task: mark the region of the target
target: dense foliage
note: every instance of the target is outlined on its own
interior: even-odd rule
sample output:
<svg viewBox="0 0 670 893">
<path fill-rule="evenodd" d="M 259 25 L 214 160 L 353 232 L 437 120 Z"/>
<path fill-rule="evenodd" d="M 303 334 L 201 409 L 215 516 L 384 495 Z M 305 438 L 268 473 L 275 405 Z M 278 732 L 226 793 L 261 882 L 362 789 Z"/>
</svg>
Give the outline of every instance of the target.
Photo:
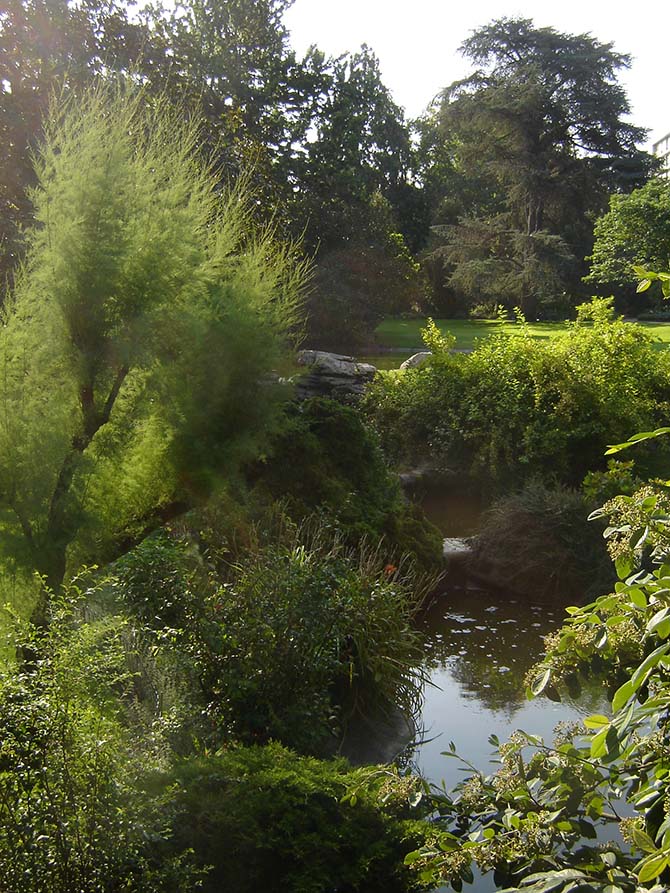
<svg viewBox="0 0 670 893">
<path fill-rule="evenodd" d="M 297 320 L 302 274 L 289 249 L 275 246 L 271 233 L 252 230 L 247 216 L 248 198 L 240 189 L 222 195 L 198 153 L 198 122 L 186 124 L 162 102 L 149 103 L 146 94 L 102 89 L 90 92 L 80 103 L 55 107 L 38 163 L 38 187 L 32 192 L 37 224 L 29 233 L 27 260 L 6 308 L 0 338 L 2 428 L 0 432 L 0 520 L 3 552 L 44 573 L 53 588 L 63 580 L 71 546 L 77 553 L 75 561 L 104 558 L 120 539 L 136 536 L 190 499 L 207 493 L 215 477 L 256 451 L 258 442 L 271 429 L 276 392 L 262 377 L 274 367 Z"/>
<path fill-rule="evenodd" d="M 167 98 L 188 115 L 201 119 L 200 143 L 215 162 L 217 181 L 225 187 L 243 175 L 252 181 L 255 199 L 246 212 L 258 222 L 275 226 L 284 238 L 303 240 L 306 255 L 318 260 L 346 249 L 354 268 L 361 268 L 354 295 L 348 295 L 352 318 L 372 322 L 364 317 L 367 304 L 384 302 L 379 283 L 391 283 L 399 269 L 404 280 L 413 277 L 412 263 L 400 263 L 406 238 L 413 242 L 418 188 L 410 182 L 411 156 L 410 134 L 402 112 L 383 83 L 376 56 L 368 47 L 330 59 L 313 46 L 302 59 L 291 49 L 283 15 L 291 0 L 188 0 L 173 9 L 154 4 L 135 14 L 131 3 L 12 0 L 0 15 L 0 129 L 4 136 L 0 158 L 0 290 L 27 249 L 22 231 L 35 220 L 25 189 L 35 185 L 31 153 L 39 146 L 52 91 L 58 92 L 60 100 L 81 96 L 90 84 L 113 80 L 120 75 L 141 82 L 149 95 Z M 326 335 L 340 320 L 336 309 L 341 303 L 331 284 L 317 287 L 314 304 L 336 302 L 329 314 L 320 313 L 317 335 Z M 380 195 L 390 212 L 382 220 L 375 208 Z M 372 258 L 365 255 L 371 233 L 375 250 Z"/>
<path fill-rule="evenodd" d="M 246 552 L 232 565 L 207 568 L 184 540 L 171 540 L 165 533 L 151 537 L 117 563 L 116 576 L 125 605 L 144 623 L 155 627 L 155 641 L 170 652 L 179 672 L 188 674 L 194 687 L 195 711 L 203 714 L 205 725 L 199 736 L 258 742 L 274 739 L 303 752 L 321 754 L 335 747 L 351 718 L 400 705 L 408 716 L 415 714 L 420 694 L 420 637 L 410 624 L 429 581 L 422 581 L 409 563 L 394 564 L 383 546 L 352 551 L 341 544 L 331 530 L 315 522 L 310 526 L 273 532 L 268 542 Z"/>
<path fill-rule="evenodd" d="M 586 472 L 601 465 L 606 444 L 625 438 L 633 430 L 655 427 L 666 418 L 669 368 L 666 354 L 655 350 L 652 340 L 642 329 L 612 318 L 608 301 L 596 301 L 581 308 L 577 320 L 565 334 L 544 343 L 533 340 L 520 323 L 518 334 L 503 334 L 483 340 L 469 356 L 449 353 L 450 343 L 441 344 L 437 331 L 429 332 L 428 343 L 435 356 L 421 367 L 380 376 L 367 396 L 367 409 L 381 433 L 386 450 L 400 460 L 423 454 L 446 470 L 463 470 L 500 481 L 525 478 L 534 473 L 578 485 Z"/>
<path fill-rule="evenodd" d="M 218 180 L 223 186 L 244 173 L 252 179 L 257 200 L 250 210 L 257 221 L 274 223 L 285 237 L 300 238 L 320 270 L 311 304 L 310 333 L 316 340 L 338 337 L 341 348 L 370 336 L 376 314 L 430 299 L 406 252 L 430 254 L 426 267 L 434 304 L 464 313 L 473 305 L 520 304 L 528 315 L 567 312 L 579 298 L 583 256 L 591 251 L 592 219 L 606 208 L 608 191 L 624 192 L 643 184 L 651 168 L 650 157 L 636 148 L 645 133 L 626 122 L 628 103 L 617 77 L 630 59 L 588 35 L 563 34 L 522 19 L 501 19 L 476 30 L 461 46 L 475 68 L 470 78 L 448 87 L 422 120 L 408 123 L 382 79 L 378 58 L 367 45 L 332 59 L 313 46 L 302 57 L 293 50 L 283 17 L 292 0 L 186 0 L 174 8 L 150 4 L 136 14 L 128 0 L 92 0 L 80 5 L 67 0 L 11 0 L 0 18 L 0 128 L 4 136 L 0 156 L 0 288 L 15 272 L 26 247 L 23 231 L 35 219 L 25 189 L 35 184 L 31 154 L 39 144 L 52 90 L 60 91 L 60 98 L 80 96 L 90 84 L 123 75 L 142 83 L 152 96 L 164 96 L 203 120 L 202 143 L 215 158 Z M 344 284 L 332 273 L 336 263 L 347 271 Z M 380 198 L 390 213 L 379 217 Z"/>
<path fill-rule="evenodd" d="M 41 654 L 38 664 L 4 670 L 0 676 L 0 718 L 4 735 L 0 749 L 0 876 L 4 889 L 37 893 L 114 893 L 120 891 L 183 893 L 196 889 L 221 890 L 291 889 L 327 893 L 335 882 L 350 891 L 389 889 L 402 893 L 421 886 L 402 865 L 402 856 L 425 839 L 425 828 L 417 821 L 423 814 L 420 782 L 388 768 L 352 770 L 344 760 L 326 762 L 300 757 L 278 745 L 205 749 L 192 739 L 194 706 L 181 685 L 167 656 L 171 631 L 165 627 L 160 648 L 153 632 L 119 611 L 106 586 L 93 588 L 69 586 L 62 600 L 52 600 L 49 632 L 23 624 L 12 630 L 12 641 Z M 209 736 L 221 746 L 225 739 Z"/>
<path fill-rule="evenodd" d="M 132 655 L 138 644 L 126 619 L 112 615 L 88 621 L 84 619 L 90 593 L 74 585 L 50 604 L 50 632 L 21 623 L 7 626 L 13 646 L 20 645 L 24 652 L 39 653 L 40 661 L 3 670 L 0 680 L 0 721 L 2 728 L 0 791 L 0 876 L 3 889 L 39 893 L 69 893 L 73 891 L 187 891 L 197 885 L 199 874 L 189 867 L 187 858 L 155 858 L 148 840 L 159 841 L 165 832 L 160 797 L 148 798 L 141 788 L 140 778 L 164 767 L 164 736 L 171 720 L 168 706 L 161 717 L 151 709 L 137 709 L 137 679 L 132 670 Z"/>
<path fill-rule="evenodd" d="M 388 467 L 375 432 L 368 427 L 357 411 L 331 400 L 309 399 L 289 411 L 287 422 L 272 444 L 271 455 L 255 468 L 256 492 L 266 492 L 273 500 L 282 500 L 286 510 L 298 521 L 317 511 L 330 526 L 339 530 L 350 543 L 365 539 L 375 542 L 383 538 L 385 548 L 394 561 L 408 552 L 425 569 L 437 568 L 441 561 L 442 541 L 439 532 L 423 515 L 419 507 L 410 505 L 403 499 L 397 478 Z"/>
<path fill-rule="evenodd" d="M 445 89 L 423 133 L 437 132 L 453 146 L 454 166 L 465 174 L 470 203 L 453 206 L 450 220 L 440 208 L 444 246 L 437 251 L 446 259 L 449 285 L 471 303 L 494 300 L 512 308 L 518 305 L 531 320 L 539 313 L 565 314 L 578 296 L 583 257 L 590 249 L 591 215 L 601 213 L 611 190 L 628 189 L 645 182 L 651 158 L 635 148 L 644 132 L 625 121 L 630 108 L 616 73 L 630 65 L 630 59 L 588 35 L 565 35 L 550 28 L 536 28 L 530 19 L 499 19 L 479 29 L 463 42 L 461 51 L 476 67 L 471 75 Z M 457 181 L 453 175 L 442 180 L 452 190 Z"/>
<path fill-rule="evenodd" d="M 638 277 L 634 266 L 653 269 L 664 269 L 670 257 L 670 184 L 667 180 L 656 179 L 626 195 L 613 195 L 610 199 L 609 211 L 596 221 L 594 232 L 594 246 L 591 258 L 591 270 L 586 281 L 598 285 L 601 293 L 614 291 L 626 300 L 626 304 L 637 309 L 642 306 L 640 298 L 633 298 Z"/>
<path fill-rule="evenodd" d="M 234 747 L 209 757 L 197 757 L 176 765 L 173 820 L 174 836 L 171 846 L 178 851 L 193 850 L 199 866 L 214 866 L 207 872 L 202 888 L 207 893 L 231 890 L 248 893 L 264 890 L 328 893 L 334 889 L 355 893 L 410 893 L 426 887 L 402 862 L 404 855 L 425 840 L 428 825 L 418 820 L 425 815 L 420 780 L 387 768 L 352 770 L 344 760 L 324 762 L 298 756 L 274 743 L 266 747 Z"/>
<path fill-rule="evenodd" d="M 670 875 L 667 665 L 670 633 L 667 481 L 639 485 L 628 465 L 598 469 L 604 444 L 661 423 L 668 408 L 670 362 L 639 329 L 612 319 L 607 300 L 583 306 L 566 336 L 538 346 L 520 319 L 517 335 L 492 338 L 464 357 L 430 325 L 425 336 L 433 358 L 424 366 L 378 379 L 365 401 L 365 413 L 323 399 L 287 404 L 292 389 L 276 377 L 289 345 L 305 330 L 316 346 L 365 343 L 379 318 L 421 305 L 427 285 L 488 308 L 500 301 L 530 313 L 571 310 L 594 215 L 605 206 L 606 192 L 642 184 L 651 168 L 616 75 L 630 60 L 589 36 L 564 35 L 522 19 L 496 21 L 472 34 L 462 49 L 480 70 L 447 90 L 413 137 L 369 47 L 331 60 L 314 47 L 298 59 L 282 19 L 292 0 L 195 0 L 131 13 L 126 0 L 10 0 L 0 14 L 0 270 L 3 282 L 0 340 L 0 585 L 19 610 L 3 609 L 0 683 L 0 888 L 19 893 L 185 893 L 192 890 L 401 893 L 472 879 L 472 860 L 502 883 L 534 893 L 582 888 L 629 893 Z M 332 757 L 358 720 L 418 713 L 426 664 L 416 615 L 436 581 L 421 571 L 440 562 L 440 535 L 402 497 L 388 457 L 514 485 L 533 474 L 577 484 L 588 469 L 590 493 L 607 493 L 620 480 L 629 488 L 602 509 L 620 581 L 612 594 L 573 612 L 528 683 L 534 693 L 578 692 L 583 680 L 600 671 L 613 691 L 612 716 L 592 715 L 583 729 L 564 730 L 554 747 L 521 733 L 500 748 L 502 771 L 489 779 L 477 773 L 452 794 L 431 792 L 420 779 L 386 766 L 355 769 Z M 585 504 L 578 494 L 533 482 L 498 504 L 487 517 L 477 553 L 525 591 L 585 591 L 594 584 L 591 538 L 575 520 Z M 662 247 L 663 189 L 654 184 L 610 204 L 624 232 L 640 201 L 650 243 L 631 259 L 654 264 Z M 616 821 L 629 846 L 584 842 Z M 670 275 L 637 270 L 643 291 L 657 281 L 670 294 Z M 426 261 L 424 279 L 415 256 L 431 239 L 447 241 Z M 649 432 L 645 468 L 666 454 Z M 622 799 L 637 809 L 637 819 L 619 820 Z M 89 561 L 108 566 L 77 575 Z M 612 217 L 598 225 L 608 239 Z"/>
</svg>

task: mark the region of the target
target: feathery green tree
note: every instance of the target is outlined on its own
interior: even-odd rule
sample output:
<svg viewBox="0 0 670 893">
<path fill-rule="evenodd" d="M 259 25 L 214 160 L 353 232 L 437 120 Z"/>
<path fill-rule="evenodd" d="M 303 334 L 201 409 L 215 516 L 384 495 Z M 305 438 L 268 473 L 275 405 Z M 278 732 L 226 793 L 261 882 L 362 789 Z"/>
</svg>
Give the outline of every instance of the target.
<svg viewBox="0 0 670 893">
<path fill-rule="evenodd" d="M 199 156 L 199 127 L 163 102 L 122 88 L 97 88 L 60 109 L 54 106 L 37 164 L 38 185 L 32 194 L 36 224 L 29 234 L 27 258 L 5 311 L 0 337 L 0 521 L 2 550 L 42 573 L 53 589 L 65 578 L 69 552 L 73 560 L 107 558 L 121 539 L 133 539 L 171 512 L 209 491 L 217 474 L 252 453 L 272 423 L 275 390 L 266 380 L 298 318 L 304 267 L 294 262 L 292 248 L 278 248 L 270 232 L 253 232 L 244 186 L 222 194 L 215 188 L 216 177 Z"/>
</svg>

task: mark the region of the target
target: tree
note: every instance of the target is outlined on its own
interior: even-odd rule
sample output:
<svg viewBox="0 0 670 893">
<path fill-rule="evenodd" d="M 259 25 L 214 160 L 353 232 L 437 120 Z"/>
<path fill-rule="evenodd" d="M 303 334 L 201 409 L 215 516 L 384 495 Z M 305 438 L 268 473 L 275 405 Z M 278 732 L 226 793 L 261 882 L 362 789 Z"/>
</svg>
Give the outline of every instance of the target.
<svg viewBox="0 0 670 893">
<path fill-rule="evenodd" d="M 595 241 L 591 258 L 591 271 L 584 281 L 601 286 L 601 290 L 611 293 L 613 289 L 625 295 L 631 302 L 635 290 L 634 285 L 637 277 L 633 269 L 633 264 L 657 270 L 665 268 L 670 257 L 670 181 L 656 178 L 628 195 L 615 194 L 610 197 L 609 211 L 596 221 L 594 232 Z"/>
<path fill-rule="evenodd" d="M 159 63 L 146 75 L 155 89 L 166 89 L 188 108 L 197 108 L 205 124 L 204 137 L 217 156 L 222 177 L 235 177 L 243 170 L 253 170 L 254 184 L 259 196 L 258 207 L 266 219 L 281 210 L 281 205 L 291 194 L 296 146 L 302 144 L 313 120 L 313 105 L 318 99 L 324 78 L 325 57 L 313 48 L 301 61 L 290 48 L 282 17 L 293 0 L 230 0 L 222 4 L 207 0 L 184 0 L 168 15 L 162 7 L 150 9 L 147 19 L 154 45 L 160 46 Z M 279 223 L 289 225 L 283 214 Z"/>
<path fill-rule="evenodd" d="M 501 212 L 478 219 L 480 235 L 489 225 L 497 232 L 476 240 L 455 225 L 448 234 L 448 247 L 462 287 L 471 294 L 467 279 L 474 281 L 478 292 L 494 293 L 498 276 L 515 278 L 514 299 L 529 317 L 534 317 L 540 306 L 579 282 L 581 258 L 588 252 L 590 235 L 589 215 L 602 209 L 607 192 L 643 181 L 650 167 L 649 157 L 635 148 L 646 132 L 623 120 L 630 110 L 624 91 L 616 79 L 617 71 L 630 65 L 630 59 L 588 35 L 567 35 L 550 28 L 535 28 L 529 19 L 500 19 L 480 29 L 463 43 L 461 50 L 478 68 L 471 76 L 448 87 L 442 95 L 437 116 L 446 138 L 457 138 L 458 161 L 470 176 L 491 178 L 505 198 Z M 556 274 L 548 278 L 544 261 L 550 248 L 555 258 L 548 262 Z M 475 277 L 457 272 L 464 264 L 478 272 Z M 472 246 L 471 257 L 464 256 L 466 241 Z"/>
<path fill-rule="evenodd" d="M 65 0 L 8 0 L 0 14 L 0 231 L 0 290 L 4 287 L 6 278 L 10 277 L 22 255 L 22 232 L 32 221 L 32 209 L 27 193 L 35 182 L 31 155 L 40 141 L 43 121 L 54 90 L 80 92 L 93 76 L 104 72 L 128 70 L 148 48 L 148 34 L 140 24 L 128 20 L 126 8 L 112 0 L 89 0 L 76 6 Z"/>
<path fill-rule="evenodd" d="M 303 241 L 306 254 L 324 256 L 328 251 L 352 253 L 354 266 L 367 263 L 361 254 L 373 249 L 378 261 L 386 262 L 386 280 L 393 279 L 398 253 L 392 250 L 396 233 L 408 232 L 415 244 L 417 227 L 425 229 L 420 192 L 407 176 L 410 153 L 409 134 L 401 113 L 381 80 L 378 61 L 369 48 L 331 60 L 313 46 L 301 60 L 291 48 L 283 17 L 292 0 L 232 0 L 223 4 L 205 0 L 186 0 L 170 10 L 151 6 L 130 22 L 125 0 L 91 0 L 75 5 L 69 0 L 13 0 L 0 21 L 0 48 L 6 52 L 0 64 L 0 129 L 5 137 L 0 159 L 0 274 L 14 272 L 24 250 L 22 233 L 32 220 L 32 208 L 24 191 L 35 183 L 31 155 L 38 144 L 51 91 L 55 88 L 62 97 L 80 94 L 91 81 L 111 80 L 120 73 L 142 82 L 148 94 L 170 96 L 187 114 L 196 113 L 202 121 L 201 141 L 214 158 L 221 188 L 243 174 L 252 182 L 255 198 L 250 208 L 257 223 L 273 225 L 282 236 Z M 368 235 L 379 220 L 373 205 L 378 193 L 393 207 L 392 222 L 369 243 Z M 368 299 L 356 293 L 358 304 Z"/>
<path fill-rule="evenodd" d="M 296 159 L 295 189 L 291 206 L 294 219 L 305 227 L 305 245 L 316 254 L 316 277 L 310 303 L 310 334 L 320 347 L 326 339 L 334 348 L 369 341 L 372 330 L 384 314 L 410 308 L 421 294 L 421 280 L 404 241 L 403 223 L 411 234 L 416 193 L 408 178 L 411 153 L 409 132 L 400 109 L 393 101 L 381 78 L 378 59 L 366 45 L 360 51 L 331 61 L 327 68 L 327 80 L 314 123 L 314 132 Z"/>
<path fill-rule="evenodd" d="M 28 256 L 6 310 L 0 337 L 0 517 L 2 548 L 42 573 L 51 587 L 59 587 L 69 560 L 106 556 L 120 537 L 134 537 L 210 489 L 217 475 L 249 454 L 272 424 L 273 388 L 262 378 L 271 368 L 297 315 L 303 268 L 294 264 L 291 250 L 276 248 L 270 234 L 250 231 L 248 205 L 243 188 L 220 194 L 212 171 L 199 160 L 197 123 L 184 123 L 183 115 L 143 93 L 99 88 L 51 113 L 37 165 L 37 187 L 32 194 L 37 224 L 28 234 Z"/>
<path fill-rule="evenodd" d="M 363 46 L 358 53 L 344 55 L 330 63 L 325 91 L 319 104 L 319 112 L 314 122 L 315 132 L 303 148 L 297 175 L 298 189 L 296 196 L 302 219 L 308 219 L 307 245 L 328 249 L 356 239 L 360 233 L 361 223 L 370 218 L 369 203 L 377 191 L 387 198 L 390 192 L 406 180 L 410 159 L 410 138 L 401 110 L 393 101 L 381 78 L 378 59 L 368 47 Z"/>
</svg>

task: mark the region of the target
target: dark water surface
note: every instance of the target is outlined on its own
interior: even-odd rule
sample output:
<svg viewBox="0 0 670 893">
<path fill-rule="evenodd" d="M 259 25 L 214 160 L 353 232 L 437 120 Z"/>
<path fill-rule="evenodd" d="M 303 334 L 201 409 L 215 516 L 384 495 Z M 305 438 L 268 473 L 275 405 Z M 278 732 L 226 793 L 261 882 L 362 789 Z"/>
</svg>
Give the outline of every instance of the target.
<svg viewBox="0 0 670 893">
<path fill-rule="evenodd" d="M 525 695 L 524 676 L 544 653 L 544 637 L 561 627 L 567 604 L 521 599 L 502 590 L 481 588 L 472 580 L 453 575 L 445 581 L 443 593 L 436 599 L 423 622 L 427 637 L 426 669 L 429 680 L 420 722 L 420 738 L 413 755 L 414 764 L 430 782 L 451 787 L 464 777 L 456 761 L 441 755 L 453 740 L 458 751 L 482 771 L 492 771 L 489 735 L 494 734 L 504 741 L 517 729 L 541 735 L 551 742 L 555 726 L 560 722 L 574 722 L 602 707 L 602 694 L 598 686 L 578 702 L 555 703 L 544 697 L 529 702 Z M 486 503 L 479 495 L 452 487 L 427 487 L 419 499 L 424 511 L 445 537 L 467 537 L 476 533 Z"/>
<path fill-rule="evenodd" d="M 544 637 L 561 627 L 567 604 L 535 602 L 499 590 L 482 588 L 474 581 L 455 574 L 446 579 L 443 589 L 421 622 L 427 637 L 425 669 L 428 680 L 417 735 L 405 754 L 411 765 L 433 784 L 450 790 L 470 773 L 458 760 L 442 756 L 453 740 L 457 751 L 485 775 L 495 770 L 493 749 L 488 740 L 493 733 L 503 742 L 517 729 L 541 736 L 550 744 L 557 724 L 580 722 L 586 714 L 606 711 L 604 690 L 596 683 L 576 701 L 557 703 L 543 697 L 528 702 L 525 695 L 524 676 L 544 654 Z M 420 500 L 425 512 L 446 537 L 466 537 L 475 534 L 479 526 L 483 505 L 481 498 L 467 493 L 434 488 L 426 490 Z M 491 875 L 477 878 L 467 889 L 477 893 L 495 890 Z"/>
<path fill-rule="evenodd" d="M 598 687 L 582 696 L 579 702 L 556 703 L 542 697 L 529 702 L 525 696 L 524 675 L 543 655 L 543 637 L 561 626 L 565 606 L 529 603 L 501 593 L 479 589 L 464 581 L 445 590 L 424 620 L 427 633 L 426 671 L 429 678 L 421 718 L 420 738 L 411 759 L 419 771 L 433 783 L 451 787 L 464 777 L 457 761 L 441 755 L 453 740 L 457 750 L 480 770 L 490 773 L 495 767 L 490 763 L 492 748 L 487 739 L 493 733 L 503 741 L 517 729 L 541 735 L 551 742 L 554 729 L 559 722 L 574 722 L 602 707 L 602 693 Z"/>
</svg>

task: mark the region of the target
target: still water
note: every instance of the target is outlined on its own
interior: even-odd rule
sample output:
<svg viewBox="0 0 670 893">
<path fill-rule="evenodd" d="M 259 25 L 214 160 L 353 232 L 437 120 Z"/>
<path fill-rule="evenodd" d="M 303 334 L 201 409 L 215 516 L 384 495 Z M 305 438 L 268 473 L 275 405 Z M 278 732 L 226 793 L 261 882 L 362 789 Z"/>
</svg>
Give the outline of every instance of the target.
<svg viewBox="0 0 670 893">
<path fill-rule="evenodd" d="M 472 579 L 451 575 L 421 622 L 426 634 L 425 670 L 427 679 L 418 730 L 404 754 L 409 764 L 432 784 L 450 790 L 472 771 L 457 760 L 443 755 L 453 740 L 457 751 L 485 775 L 495 770 L 493 748 L 487 741 L 493 733 L 503 742 L 517 729 L 540 735 L 550 744 L 557 724 L 580 722 L 585 715 L 606 710 L 605 693 L 597 682 L 579 700 L 556 703 L 543 697 L 528 702 L 525 695 L 524 676 L 544 653 L 544 637 L 561 627 L 567 604 L 521 599 L 501 590 L 480 588 Z M 478 529 L 483 501 L 471 495 L 436 489 L 424 493 L 421 501 L 425 511 L 446 537 L 471 536 Z M 475 893 L 488 893 L 494 889 L 492 875 L 477 878 L 469 889 Z"/>
<path fill-rule="evenodd" d="M 525 697 L 524 675 L 543 655 L 543 637 L 561 626 L 565 606 L 529 603 L 501 593 L 484 590 L 462 581 L 460 585 L 448 588 L 432 607 L 424 621 L 427 633 L 426 670 L 429 682 L 426 686 L 418 740 L 411 758 L 414 765 L 431 782 L 451 788 L 464 776 L 457 761 L 441 756 L 452 740 L 458 751 L 483 772 L 493 771 L 488 737 L 493 733 L 504 741 L 517 729 L 541 735 L 549 742 L 557 723 L 577 721 L 602 707 L 603 694 L 598 687 L 582 695 L 579 702 L 555 703 L 544 697 L 529 701 Z"/>
<path fill-rule="evenodd" d="M 484 772 L 492 771 L 489 735 L 496 734 L 502 742 L 518 729 L 541 735 L 550 742 L 557 723 L 578 721 L 602 706 L 603 694 L 598 686 L 583 695 L 578 702 L 555 703 L 544 697 L 529 701 L 525 697 L 524 676 L 544 653 L 544 637 L 561 627 L 567 603 L 524 600 L 500 589 L 485 589 L 461 575 L 450 575 L 423 621 L 427 641 L 425 665 L 427 682 L 418 738 L 411 761 L 430 782 L 451 787 L 464 777 L 456 760 L 442 756 L 451 741 L 468 760 Z M 479 495 L 456 488 L 433 486 L 415 494 L 427 515 L 446 537 L 471 536 L 478 531 L 485 502 Z"/>
</svg>

